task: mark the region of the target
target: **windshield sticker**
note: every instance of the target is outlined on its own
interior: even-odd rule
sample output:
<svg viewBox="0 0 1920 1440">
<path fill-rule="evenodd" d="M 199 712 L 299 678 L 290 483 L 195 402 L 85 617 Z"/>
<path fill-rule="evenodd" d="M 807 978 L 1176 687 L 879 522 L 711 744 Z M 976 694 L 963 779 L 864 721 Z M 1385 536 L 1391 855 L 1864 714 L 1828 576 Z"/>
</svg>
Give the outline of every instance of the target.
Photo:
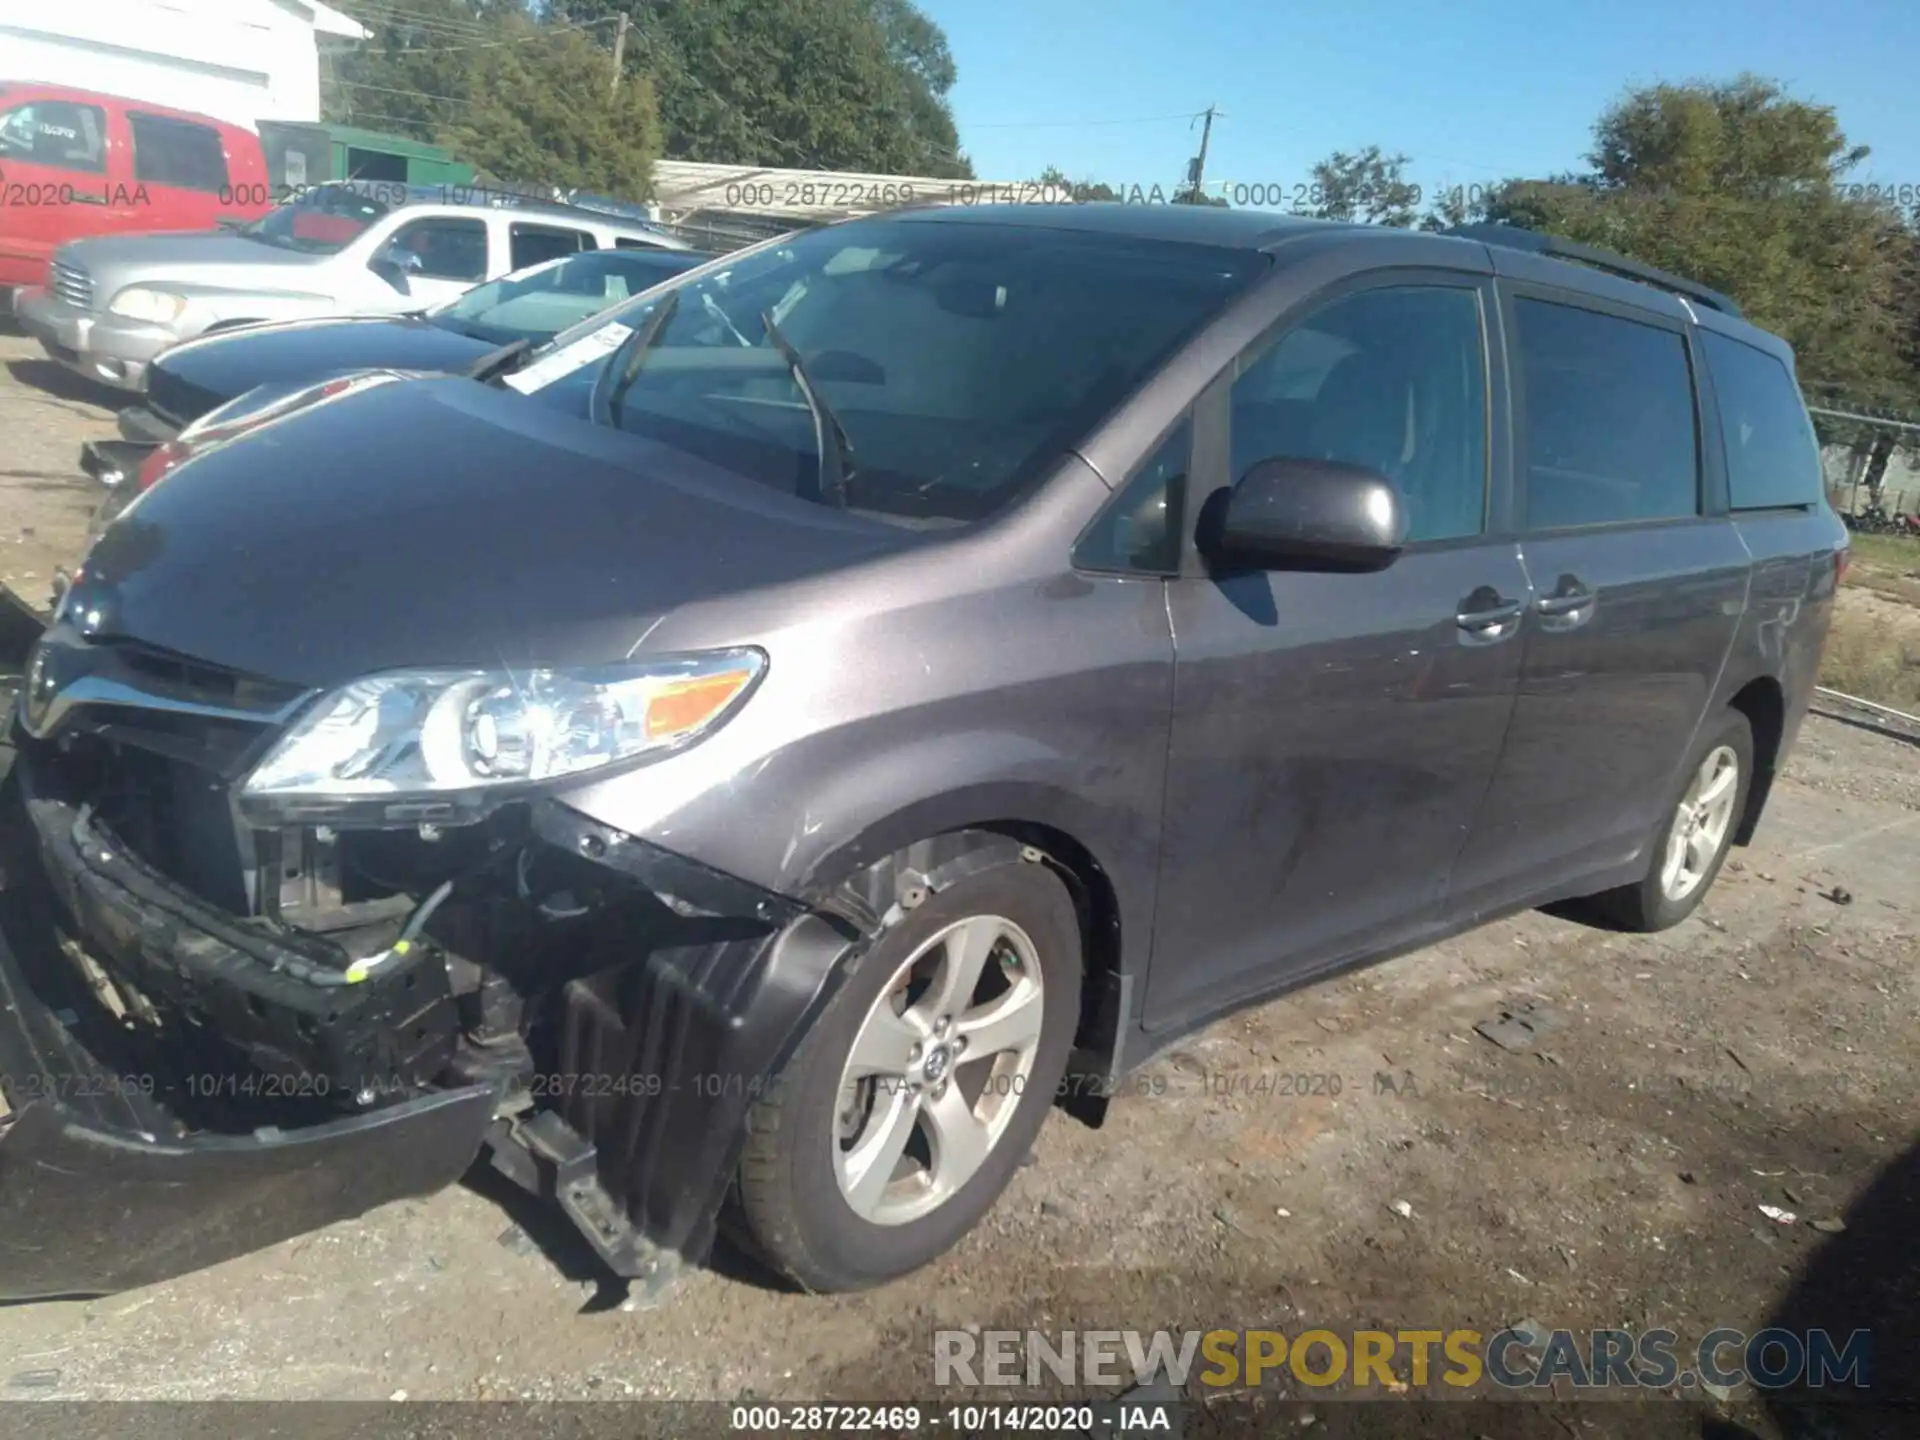
<svg viewBox="0 0 1920 1440">
<path fill-rule="evenodd" d="M 607 357 L 634 333 L 632 327 L 613 321 L 519 371 L 503 377 L 502 383 L 522 393 L 530 393 Z"/>
</svg>

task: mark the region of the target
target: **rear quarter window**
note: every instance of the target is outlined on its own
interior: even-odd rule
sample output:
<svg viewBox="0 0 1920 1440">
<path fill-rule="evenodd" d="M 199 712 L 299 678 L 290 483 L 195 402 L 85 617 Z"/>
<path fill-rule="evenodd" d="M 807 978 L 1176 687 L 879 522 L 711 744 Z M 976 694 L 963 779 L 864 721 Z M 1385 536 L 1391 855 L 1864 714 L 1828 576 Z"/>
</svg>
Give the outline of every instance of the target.
<svg viewBox="0 0 1920 1440">
<path fill-rule="evenodd" d="M 1786 364 L 1764 351 L 1716 333 L 1703 331 L 1699 335 L 1717 400 L 1728 473 L 1731 508 L 1738 510 L 1809 506 L 1819 501 L 1822 476 L 1817 439 L 1795 380 Z"/>
<path fill-rule="evenodd" d="M 514 223 L 509 228 L 510 244 L 509 271 L 517 271 L 551 260 L 596 248 L 591 234 L 576 229 L 518 223 Z"/>
</svg>

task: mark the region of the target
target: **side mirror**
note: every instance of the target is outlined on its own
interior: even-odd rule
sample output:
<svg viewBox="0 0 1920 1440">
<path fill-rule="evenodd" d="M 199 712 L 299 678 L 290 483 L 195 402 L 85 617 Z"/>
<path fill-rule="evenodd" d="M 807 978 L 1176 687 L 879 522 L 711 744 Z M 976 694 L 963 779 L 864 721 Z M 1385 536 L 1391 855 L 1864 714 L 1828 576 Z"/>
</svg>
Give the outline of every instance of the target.
<svg viewBox="0 0 1920 1440">
<path fill-rule="evenodd" d="M 408 276 L 420 273 L 424 267 L 421 257 L 416 253 L 396 243 L 390 243 L 379 251 L 369 263 L 370 269 L 397 289 L 406 290 Z"/>
<path fill-rule="evenodd" d="M 1211 535 L 1202 544 L 1230 560 L 1270 569 L 1371 571 L 1385 568 L 1395 560 L 1405 543 L 1407 525 L 1404 505 L 1395 484 L 1377 471 L 1348 463 L 1277 456 L 1254 464 L 1232 489 Z"/>
</svg>

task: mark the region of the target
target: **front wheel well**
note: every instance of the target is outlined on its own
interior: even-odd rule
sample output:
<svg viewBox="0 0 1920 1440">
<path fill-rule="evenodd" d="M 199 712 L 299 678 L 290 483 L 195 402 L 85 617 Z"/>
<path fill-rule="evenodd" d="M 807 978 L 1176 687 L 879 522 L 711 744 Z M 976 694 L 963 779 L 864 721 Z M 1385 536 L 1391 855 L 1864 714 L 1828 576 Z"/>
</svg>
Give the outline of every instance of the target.
<svg viewBox="0 0 1920 1440">
<path fill-rule="evenodd" d="M 1733 843 L 1744 846 L 1750 843 L 1764 808 L 1775 775 L 1785 728 L 1785 698 L 1780 682 L 1771 676 L 1761 676 L 1750 681 L 1731 698 L 1728 705 L 1745 716 L 1752 732 L 1754 769 L 1745 807 L 1734 832 Z"/>
<path fill-rule="evenodd" d="M 1005 818 L 973 823 L 907 844 L 849 876 L 831 890 L 824 903 L 860 928 L 873 934 L 906 890 L 923 881 L 935 888 L 984 864 L 1042 861 L 1059 877 L 1071 896 L 1079 923 L 1083 980 L 1074 1049 L 1097 1063 L 1111 1058 L 1126 1010 L 1122 982 L 1122 931 L 1117 890 L 1106 870 L 1087 847 L 1067 831 L 1039 822 Z"/>
<path fill-rule="evenodd" d="M 1081 926 L 1083 976 L 1080 1019 L 1075 1038 L 1076 1049 L 1105 1057 L 1113 1047 L 1117 1019 L 1113 1012 L 1121 969 L 1121 924 L 1117 893 L 1105 869 L 1085 846 L 1064 831 L 1043 824 L 1008 821 L 984 827 L 1043 853 L 1068 885 Z"/>
</svg>

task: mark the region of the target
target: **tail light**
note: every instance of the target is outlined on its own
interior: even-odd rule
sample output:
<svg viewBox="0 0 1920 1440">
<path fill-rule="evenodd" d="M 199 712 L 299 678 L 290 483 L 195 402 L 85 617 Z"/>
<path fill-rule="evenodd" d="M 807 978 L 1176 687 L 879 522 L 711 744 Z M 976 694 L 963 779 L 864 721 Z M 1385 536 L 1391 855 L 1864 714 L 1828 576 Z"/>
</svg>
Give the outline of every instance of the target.
<svg viewBox="0 0 1920 1440">
<path fill-rule="evenodd" d="M 344 376 L 261 404 L 244 395 L 204 415 L 173 438 L 154 448 L 140 465 L 135 477 L 135 493 L 144 494 L 176 467 L 199 452 L 262 425 L 294 409 L 331 399 L 366 381 Z"/>
<path fill-rule="evenodd" d="M 1836 587 L 1844 581 L 1850 562 L 1850 547 L 1843 544 L 1835 550 L 1834 555 L 1835 583 Z"/>
<path fill-rule="evenodd" d="M 140 464 L 135 476 L 135 490 L 136 494 L 145 493 L 167 473 L 187 457 L 193 447 L 176 438 L 167 441 L 153 449 Z"/>
</svg>

